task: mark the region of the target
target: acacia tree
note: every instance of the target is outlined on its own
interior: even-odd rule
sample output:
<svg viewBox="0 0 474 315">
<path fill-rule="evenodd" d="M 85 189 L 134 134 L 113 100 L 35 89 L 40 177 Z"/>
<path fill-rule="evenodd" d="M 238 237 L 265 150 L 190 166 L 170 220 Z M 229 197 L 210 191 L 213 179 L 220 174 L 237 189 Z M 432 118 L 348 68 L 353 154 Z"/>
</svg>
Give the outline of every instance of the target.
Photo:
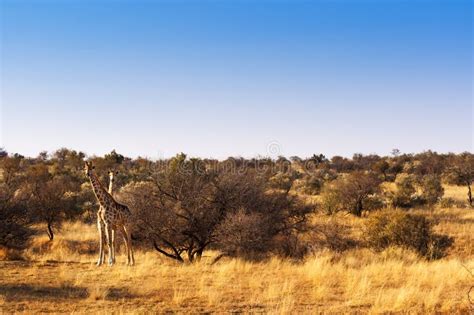
<svg viewBox="0 0 474 315">
<path fill-rule="evenodd" d="M 444 170 L 446 165 L 445 156 L 444 156 L 432 151 L 427 151 L 422 153 L 421 153 L 414 156 L 413 159 L 415 163 L 413 171 L 416 175 L 420 176 L 431 175 L 441 175 Z"/>
<path fill-rule="evenodd" d="M 0 155 L 0 245 L 10 248 L 22 248 L 26 243 L 33 232 L 29 225 L 28 215 L 26 215 L 25 200 L 19 192 L 24 182 L 23 169 L 23 159 L 18 156 L 9 157 L 7 153 Z"/>
<path fill-rule="evenodd" d="M 25 192 L 28 198 L 29 217 L 35 222 L 46 223 L 47 229 L 47 234 L 50 240 L 54 240 L 54 228 L 59 228 L 63 220 L 74 215 L 76 210 L 74 196 L 71 192 L 77 188 L 66 175 L 55 175 L 49 172 L 47 164 L 35 164 L 29 168 L 27 172 L 27 188 Z"/>
<path fill-rule="evenodd" d="M 387 173 L 390 167 L 389 163 L 384 159 L 382 159 L 377 162 L 376 162 L 372 165 L 372 169 L 376 172 L 382 175 L 383 175 L 384 182 L 385 181 L 387 181 Z"/>
<path fill-rule="evenodd" d="M 332 209 L 326 209 L 326 212 L 333 213 L 334 211 L 345 210 L 357 216 L 361 216 L 364 209 L 364 204 L 370 195 L 377 193 L 380 189 L 380 180 L 375 174 L 360 171 L 356 171 L 342 178 L 336 180 L 328 187 L 324 190 L 322 198 L 323 198 L 323 205 L 327 204 Z"/>
<path fill-rule="evenodd" d="M 325 164 L 329 163 L 329 161 L 324 154 L 313 154 L 313 156 L 306 160 L 305 159 L 305 163 L 306 169 L 311 168 L 309 169 L 318 168 L 324 165 Z"/>
<path fill-rule="evenodd" d="M 13 157 L 4 156 L 0 160 L 1 175 L 0 178 L 1 179 L 0 184 L 0 209 L 3 213 L 8 208 L 12 208 L 17 200 L 15 197 L 18 190 L 20 188 L 23 181 L 23 176 L 21 176 L 21 165 L 22 159 Z"/>
<path fill-rule="evenodd" d="M 467 200 L 470 206 L 473 207 L 473 199 L 471 186 L 474 179 L 474 155 L 470 153 L 465 153 L 453 158 L 452 165 L 447 169 L 447 174 L 448 180 L 452 183 L 459 185 L 464 185 L 468 188 L 467 196 Z"/>
<path fill-rule="evenodd" d="M 270 186 L 275 189 L 279 189 L 288 192 L 291 190 L 296 179 L 300 177 L 299 173 L 295 171 L 289 170 L 290 171 L 280 172 L 277 173 L 268 180 Z"/>
<path fill-rule="evenodd" d="M 183 262 L 185 254 L 191 262 L 201 257 L 204 250 L 213 243 L 228 254 L 235 254 L 225 244 L 236 243 L 232 241 L 219 243 L 224 237 L 230 241 L 230 235 L 221 233 L 222 222 L 237 219 L 234 215 L 239 211 L 261 218 L 261 223 L 266 225 L 270 234 L 264 237 L 271 238 L 277 234 L 287 232 L 302 226 L 306 215 L 310 211 L 305 207 L 300 207 L 291 199 L 286 191 L 271 192 L 265 177 L 259 177 L 256 171 L 248 169 L 244 172 L 232 171 L 218 171 L 206 169 L 202 159 L 187 159 L 183 153 L 171 160 L 167 168 L 161 171 L 146 182 L 129 184 L 121 191 L 120 196 L 136 214 L 138 228 L 134 232 L 136 237 L 150 244 L 159 252 L 169 258 Z"/>
<path fill-rule="evenodd" d="M 171 160 L 167 168 L 157 171 L 147 182 L 129 184 L 121 191 L 120 196 L 132 209 L 140 219 L 136 223 L 138 228 L 134 234 L 138 237 L 152 244 L 156 250 L 167 257 L 183 262 L 183 254 L 186 254 L 189 261 L 193 261 L 196 257 L 200 258 L 204 249 L 209 245 L 212 239 L 213 225 L 217 224 L 218 210 L 212 206 L 212 200 L 208 199 L 212 196 L 213 188 L 211 184 L 212 173 L 203 169 L 202 161 L 195 159 L 188 160 L 183 153 Z"/>
<path fill-rule="evenodd" d="M 372 154 L 370 155 L 364 155 L 359 153 L 355 153 L 357 154 L 354 154 L 352 160 L 354 164 L 356 170 L 370 171 L 373 167 L 375 163 L 376 163 L 381 159 L 380 156 Z"/>
</svg>

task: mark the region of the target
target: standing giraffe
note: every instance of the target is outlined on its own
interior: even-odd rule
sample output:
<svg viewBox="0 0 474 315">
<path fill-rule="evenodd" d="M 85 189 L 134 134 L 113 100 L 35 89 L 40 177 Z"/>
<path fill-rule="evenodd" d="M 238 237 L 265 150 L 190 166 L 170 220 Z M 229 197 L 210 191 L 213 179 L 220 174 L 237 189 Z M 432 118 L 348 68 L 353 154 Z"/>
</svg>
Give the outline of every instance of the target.
<svg viewBox="0 0 474 315">
<path fill-rule="evenodd" d="M 104 244 L 106 243 L 106 240 L 104 240 L 105 236 L 104 227 L 105 227 L 105 223 L 102 218 L 103 217 L 104 209 L 101 205 L 97 213 L 97 225 L 99 233 L 99 258 L 97 263 L 97 267 L 103 264 L 105 256 Z M 113 189 L 114 177 L 115 173 L 113 171 L 109 170 L 109 180 L 108 193 L 113 196 Z M 115 238 L 114 232 L 113 231 L 111 236 L 112 240 L 112 244 L 114 242 Z M 113 259 L 115 262 L 115 257 L 114 255 Z"/>
<path fill-rule="evenodd" d="M 114 235 L 117 230 L 121 232 L 124 238 L 127 252 L 127 265 L 134 265 L 134 259 L 131 239 L 129 230 L 131 221 L 131 213 L 127 206 L 121 204 L 114 200 L 110 193 L 106 191 L 93 171 L 93 167 L 90 162 L 86 162 L 84 170 L 87 176 L 89 177 L 92 187 L 100 206 L 103 210 L 100 214 L 101 223 L 103 222 L 108 249 L 109 257 L 108 261 L 109 265 L 113 265 L 115 261 L 115 240 Z"/>
</svg>

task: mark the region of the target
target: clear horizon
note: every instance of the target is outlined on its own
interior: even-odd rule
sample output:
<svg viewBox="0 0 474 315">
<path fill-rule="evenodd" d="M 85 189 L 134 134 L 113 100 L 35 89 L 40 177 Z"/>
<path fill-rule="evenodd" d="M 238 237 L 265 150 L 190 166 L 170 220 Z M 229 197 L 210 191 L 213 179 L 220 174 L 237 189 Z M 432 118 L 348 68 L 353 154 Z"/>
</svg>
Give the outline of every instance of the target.
<svg viewBox="0 0 474 315">
<path fill-rule="evenodd" d="M 1 33 L 1 144 L 7 151 L 35 157 L 42 150 L 52 151 L 64 147 L 102 156 L 112 150 L 131 157 L 167 158 L 181 152 L 194 156 L 222 159 L 231 156 L 294 156 L 307 157 L 315 153 L 350 157 L 355 153 L 387 155 L 396 147 L 403 153 L 417 153 L 429 149 L 440 153 L 474 151 L 473 121 L 472 2 L 467 0 L 411 1 L 266 1 L 262 3 L 247 1 L 117 1 L 6 1 L 0 3 Z"/>
</svg>

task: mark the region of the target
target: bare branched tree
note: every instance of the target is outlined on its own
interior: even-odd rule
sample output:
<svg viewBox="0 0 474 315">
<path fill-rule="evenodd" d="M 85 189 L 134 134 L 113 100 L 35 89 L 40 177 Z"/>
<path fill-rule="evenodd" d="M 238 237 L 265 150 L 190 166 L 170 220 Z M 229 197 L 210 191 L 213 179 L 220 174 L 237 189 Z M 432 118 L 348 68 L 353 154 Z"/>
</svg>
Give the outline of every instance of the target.
<svg viewBox="0 0 474 315">
<path fill-rule="evenodd" d="M 212 244 L 231 254 L 238 252 L 225 244 L 237 244 L 231 238 L 236 234 L 223 233 L 225 225 L 235 227 L 235 231 L 249 227 L 248 222 L 244 217 L 259 218 L 260 227 L 266 234 L 266 238 L 271 239 L 277 234 L 287 232 L 304 226 L 309 209 L 297 203 L 294 198 L 290 198 L 288 191 L 269 192 L 268 182 L 259 177 L 256 172 L 217 171 L 206 169 L 201 159 L 188 159 L 183 153 L 172 159 L 168 167 L 159 171 L 149 181 L 128 185 L 122 190 L 120 195 L 136 214 L 138 230 L 133 234 L 150 243 L 159 253 L 183 263 L 185 254 L 188 261 L 199 260 L 204 250 Z M 268 246 L 262 243 L 266 250 L 271 250 Z M 245 244 L 253 243 L 250 239 Z"/>
</svg>

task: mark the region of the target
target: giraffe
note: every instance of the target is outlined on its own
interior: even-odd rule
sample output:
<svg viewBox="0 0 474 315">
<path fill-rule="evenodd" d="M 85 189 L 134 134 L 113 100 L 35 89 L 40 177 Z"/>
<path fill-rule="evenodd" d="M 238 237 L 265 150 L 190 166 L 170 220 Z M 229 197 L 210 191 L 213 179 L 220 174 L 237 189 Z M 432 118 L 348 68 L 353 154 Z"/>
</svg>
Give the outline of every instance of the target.
<svg viewBox="0 0 474 315">
<path fill-rule="evenodd" d="M 108 249 L 108 261 L 109 265 L 113 265 L 115 262 L 115 240 L 114 235 L 117 231 L 121 232 L 125 242 L 127 253 L 127 265 L 134 265 L 134 258 L 130 233 L 131 213 L 127 206 L 118 203 L 104 187 L 94 173 L 92 164 L 89 162 L 85 162 L 84 170 L 89 179 L 96 197 L 100 205 L 103 210 L 100 214 L 100 218 L 103 223 Z"/>
<path fill-rule="evenodd" d="M 97 267 L 98 266 L 102 265 L 104 261 L 105 255 L 104 245 L 106 240 L 104 240 L 105 236 L 104 228 L 105 224 L 102 219 L 102 215 L 104 211 L 104 209 L 101 205 L 97 213 L 97 224 L 99 235 L 99 258 L 97 263 Z M 113 189 L 114 177 L 115 173 L 113 171 L 109 170 L 109 180 L 108 193 L 113 196 Z M 113 234 L 111 235 L 113 242 L 115 239 L 115 233 L 111 233 Z M 113 259 L 115 260 L 115 256 Z"/>
</svg>

